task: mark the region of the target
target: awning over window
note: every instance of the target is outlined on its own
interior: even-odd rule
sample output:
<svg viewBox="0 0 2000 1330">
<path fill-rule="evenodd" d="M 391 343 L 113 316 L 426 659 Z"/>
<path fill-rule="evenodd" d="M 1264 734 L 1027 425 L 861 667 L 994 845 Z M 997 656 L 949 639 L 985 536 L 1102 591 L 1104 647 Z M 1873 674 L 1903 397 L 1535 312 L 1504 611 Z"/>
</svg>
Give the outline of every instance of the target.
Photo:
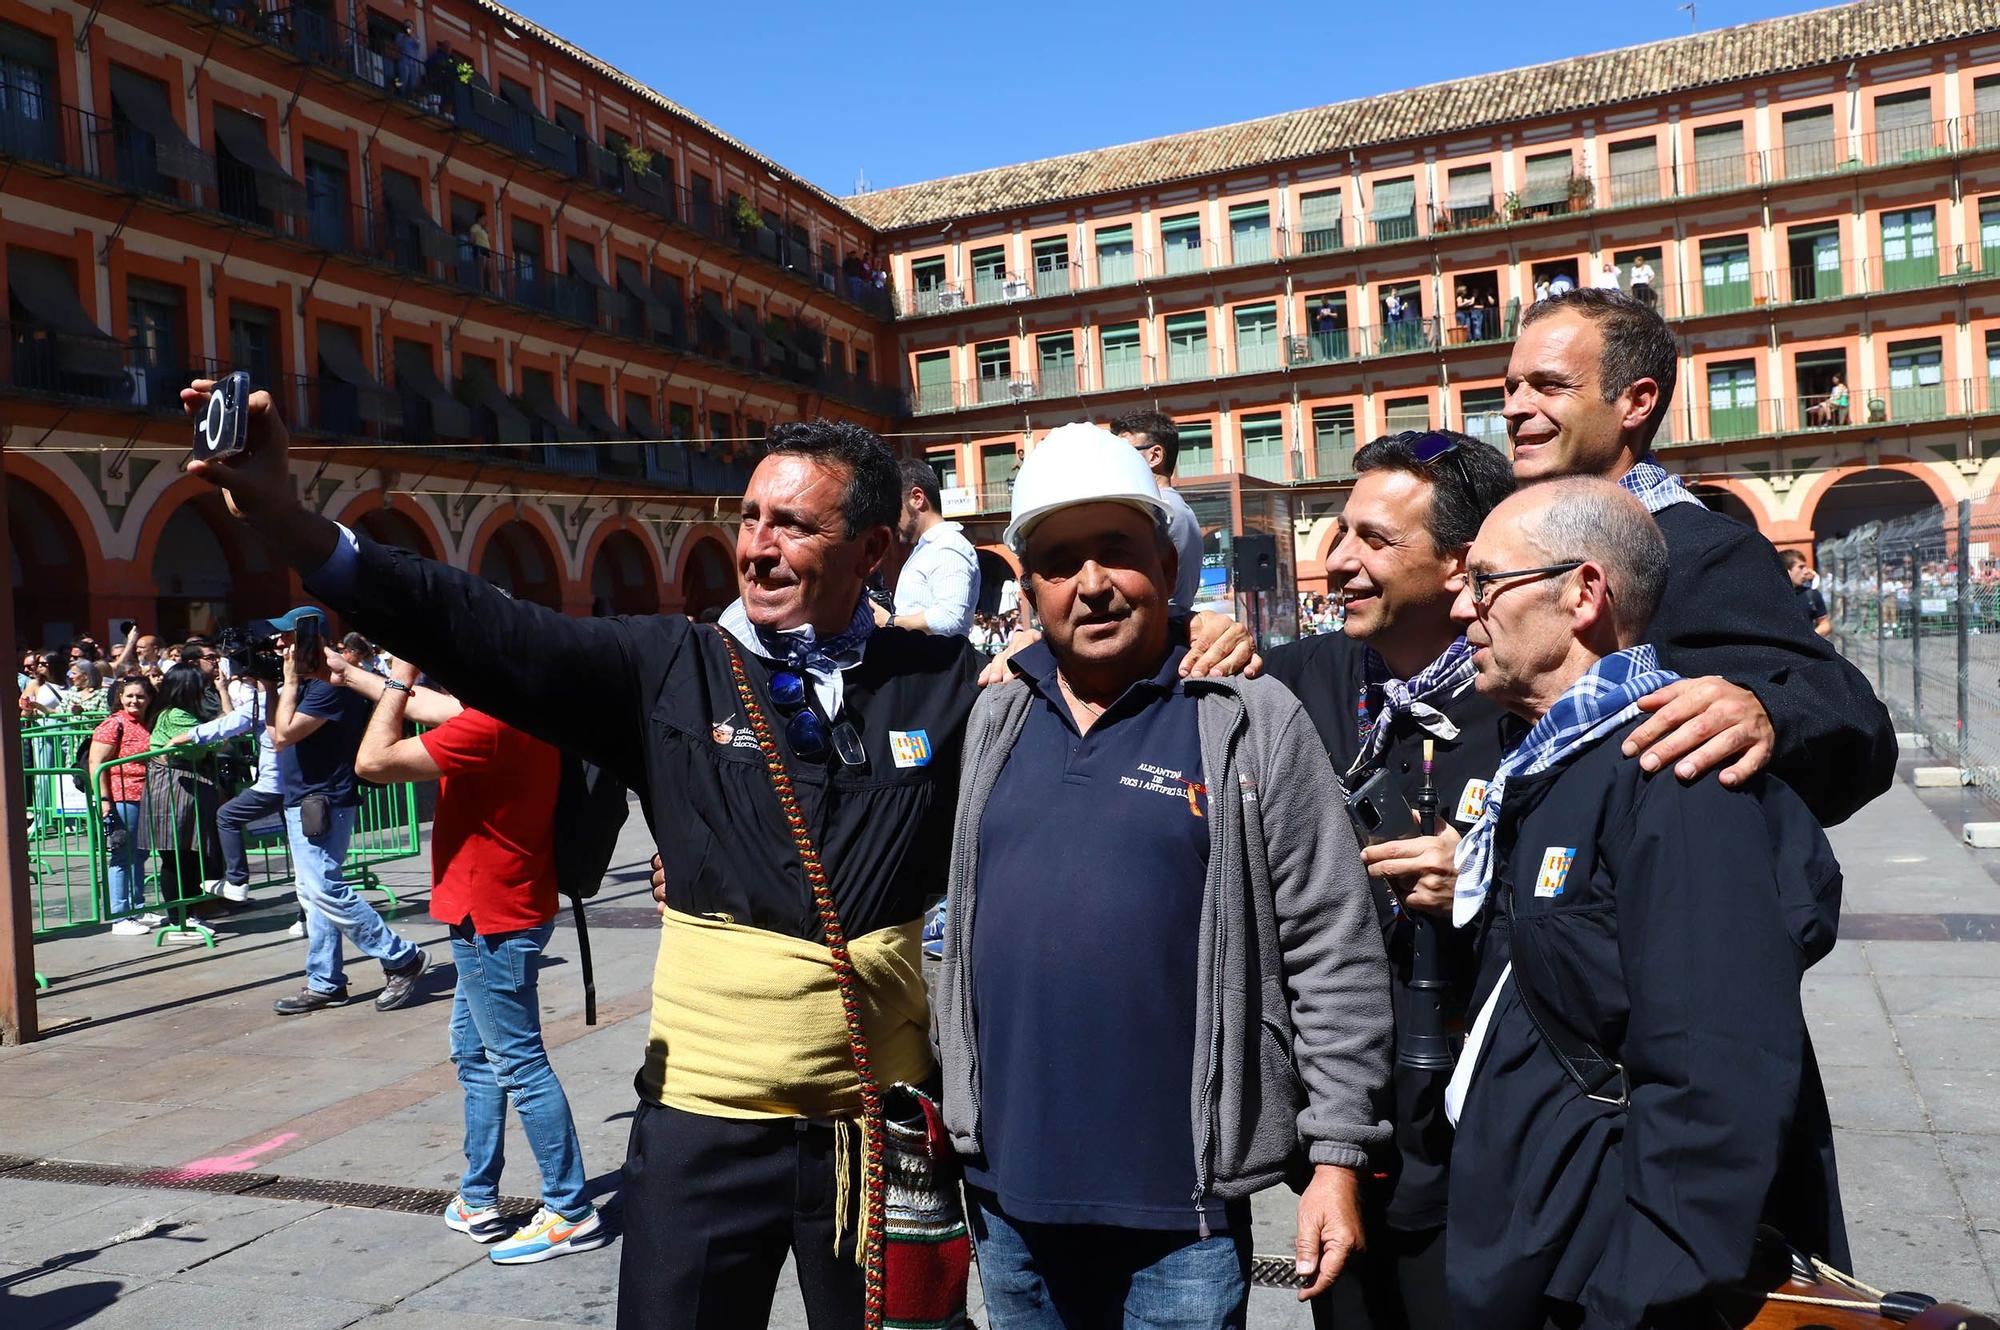
<svg viewBox="0 0 2000 1330">
<path fill-rule="evenodd" d="M 460 394 L 475 408 L 491 412 L 495 419 L 495 442 L 505 445 L 532 443 L 532 428 L 527 416 L 499 387 L 488 370 L 478 362 L 467 360 L 460 381 Z"/>
<path fill-rule="evenodd" d="M 611 290 L 610 284 L 603 278 L 596 265 L 592 246 L 586 241 L 572 238 L 565 242 L 565 250 L 569 265 L 570 276 L 603 290 Z"/>
<path fill-rule="evenodd" d="M 1372 218 L 1378 220 L 1391 220 L 1415 215 L 1415 183 L 1413 179 L 1400 179 L 1380 182 L 1374 187 Z"/>
<path fill-rule="evenodd" d="M 44 333 L 54 341 L 56 367 L 86 377 L 116 379 L 124 372 L 124 346 L 100 329 L 80 302 L 68 267 L 52 256 L 17 248 L 8 250 L 7 261 L 10 302 L 17 305 L 27 317 L 27 328 L 15 327 L 16 337 L 31 329 Z"/>
<path fill-rule="evenodd" d="M 306 207 L 306 195 L 302 186 L 290 176 L 270 152 L 261 120 L 219 105 L 214 108 L 214 126 L 217 139 L 230 156 L 255 174 L 258 204 L 264 208 L 289 215 L 304 214 Z"/>
<path fill-rule="evenodd" d="M 165 90 L 153 80 L 113 65 L 110 82 L 113 104 L 128 122 L 154 140 L 154 166 L 162 175 L 195 185 L 214 188 L 217 179 L 214 159 L 191 143 L 182 132 L 170 109 Z"/>
<path fill-rule="evenodd" d="M 397 386 L 405 393 L 420 399 L 429 409 L 431 430 L 437 437 L 458 440 L 470 439 L 474 433 L 471 407 L 451 396 L 433 371 L 428 348 L 412 345 L 398 345 L 395 354 L 395 373 Z"/>
<path fill-rule="evenodd" d="M 419 251 L 425 259 L 441 263 L 451 263 L 459 257 L 458 242 L 431 217 L 417 182 L 399 172 L 385 170 L 382 177 L 382 196 L 385 207 L 395 222 L 415 227 Z"/>
<path fill-rule="evenodd" d="M 577 397 L 578 409 L 578 421 L 586 432 L 604 440 L 618 439 L 625 433 L 608 413 L 601 394 L 590 394 L 582 391 L 583 385 L 579 385 Z"/>
<path fill-rule="evenodd" d="M 354 389 L 357 395 L 359 416 L 365 421 L 379 425 L 392 425 L 402 423 L 401 405 L 397 398 L 374 377 L 360 353 L 353 331 L 344 325 L 321 322 L 317 329 L 318 358 L 326 373 L 336 380 Z"/>
<path fill-rule="evenodd" d="M 550 382 L 537 376 L 524 376 L 519 402 L 532 420 L 540 424 L 553 435 L 556 442 L 579 441 L 583 436 L 574 423 L 565 416 L 555 399 Z"/>
<path fill-rule="evenodd" d="M 1453 171 L 1448 178 L 1449 206 L 1455 210 L 1493 207 L 1492 167 L 1482 166 Z"/>
<path fill-rule="evenodd" d="M 630 437 L 643 440 L 656 440 L 662 437 L 660 428 L 653 416 L 649 397 L 629 392 L 626 396 L 626 426 Z"/>
<path fill-rule="evenodd" d="M 1525 206 L 1539 206 L 1562 202 L 1568 198 L 1573 159 L 1569 152 L 1528 157 L 1526 164 L 1526 180 L 1520 199 Z"/>
<path fill-rule="evenodd" d="M 647 286 L 635 263 L 620 259 L 618 265 L 618 286 L 628 297 L 636 302 L 643 312 L 648 328 L 655 333 L 671 331 L 673 326 L 673 310 L 663 299 Z"/>
</svg>

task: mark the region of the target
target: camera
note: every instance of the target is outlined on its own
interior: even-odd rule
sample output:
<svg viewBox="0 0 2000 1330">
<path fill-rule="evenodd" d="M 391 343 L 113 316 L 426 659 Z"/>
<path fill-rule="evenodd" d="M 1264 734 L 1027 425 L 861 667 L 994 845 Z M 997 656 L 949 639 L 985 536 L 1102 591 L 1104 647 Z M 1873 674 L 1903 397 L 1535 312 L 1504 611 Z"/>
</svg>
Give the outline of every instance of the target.
<svg viewBox="0 0 2000 1330">
<path fill-rule="evenodd" d="M 196 421 L 193 451 L 197 459 L 225 458 L 240 454 L 247 445 L 247 400 L 251 392 L 250 375 L 243 371 L 234 371 L 215 382 L 201 417 Z"/>
<path fill-rule="evenodd" d="M 283 660 L 278 650 L 276 637 L 254 637 L 240 629 L 230 628 L 222 631 L 218 638 L 218 648 L 230 663 L 232 675 L 275 683 L 283 679 Z"/>
</svg>

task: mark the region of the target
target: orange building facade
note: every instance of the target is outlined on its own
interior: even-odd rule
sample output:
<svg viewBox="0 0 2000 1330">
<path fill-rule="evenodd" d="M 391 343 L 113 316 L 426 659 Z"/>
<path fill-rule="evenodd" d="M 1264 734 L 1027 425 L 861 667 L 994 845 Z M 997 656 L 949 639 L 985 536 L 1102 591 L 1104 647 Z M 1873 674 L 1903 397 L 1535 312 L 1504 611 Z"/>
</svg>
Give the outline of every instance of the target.
<svg viewBox="0 0 2000 1330">
<path fill-rule="evenodd" d="M 272 392 L 295 434 L 297 484 L 311 506 L 370 532 L 478 571 L 522 596 L 573 612 L 705 609 L 733 598 L 733 503 L 772 423 L 818 413 L 885 427 L 899 415 L 885 293 L 865 265 L 874 236 L 842 203 L 517 15 L 482 0 L 276 5 L 60 1 L 0 15 L 0 271 L 7 311 L 0 347 L 0 392 L 18 636 L 39 645 L 132 619 L 171 636 L 277 612 L 297 599 L 297 584 L 219 513 L 216 497 L 178 472 L 190 435 L 175 394 L 193 374 L 243 367 Z"/>
<path fill-rule="evenodd" d="M 2000 469 L 2000 6 L 1892 1 L 1830 10 L 1153 141 L 895 189 L 852 201 L 882 232 L 901 305 L 899 331 L 914 423 L 972 533 L 994 547 L 1017 460 L 1053 425 L 1159 408 L 1182 424 L 1180 487 L 1210 530 L 1211 582 L 1223 586 L 1227 532 L 1279 535 L 1287 587 L 1319 588 L 1356 445 L 1391 430 L 1449 426 L 1506 446 L 1500 400 L 1509 344 L 1522 309 L 1563 284 L 1612 284 L 1656 303 L 1681 341 L 1680 383 L 1657 455 L 1711 501 L 1797 548 L 1868 519 L 1989 492 Z"/>
</svg>

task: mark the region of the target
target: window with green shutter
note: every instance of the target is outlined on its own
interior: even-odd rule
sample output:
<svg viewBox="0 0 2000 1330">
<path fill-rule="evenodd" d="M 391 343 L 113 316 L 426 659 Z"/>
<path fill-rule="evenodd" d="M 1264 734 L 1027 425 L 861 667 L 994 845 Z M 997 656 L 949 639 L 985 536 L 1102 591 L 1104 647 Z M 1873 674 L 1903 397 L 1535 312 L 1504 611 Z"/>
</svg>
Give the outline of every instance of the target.
<svg viewBox="0 0 2000 1330">
<path fill-rule="evenodd" d="M 1942 349 L 1940 340 L 1929 340 L 1893 343 L 1888 346 L 1889 385 L 1889 416 L 1892 421 L 1904 421 L 1936 419 L 1945 415 L 1945 393 L 1942 377 Z"/>
<path fill-rule="evenodd" d="M 1100 334 L 1102 378 L 1101 386 L 1106 389 L 1119 389 L 1139 386 L 1143 379 L 1140 331 L 1136 321 L 1103 327 Z"/>
<path fill-rule="evenodd" d="M 1034 292 L 1041 295 L 1065 293 L 1071 289 L 1071 271 L 1067 238 L 1059 235 L 1035 240 L 1032 245 L 1034 268 Z"/>
<path fill-rule="evenodd" d="M 1421 431 L 1430 428 L 1431 401 L 1428 397 L 1391 399 L 1384 404 L 1384 432 L 1391 433 L 1413 430 Z"/>
<path fill-rule="evenodd" d="M 1571 152 L 1565 150 L 1527 156 L 1524 184 L 1520 192 L 1520 202 L 1525 213 L 1540 215 L 1566 210 L 1569 203 L 1574 162 Z"/>
<path fill-rule="evenodd" d="M 970 257 L 973 285 L 973 300 L 977 303 L 986 303 L 1001 300 L 1005 278 L 1005 249 L 999 245 L 973 250 Z"/>
<path fill-rule="evenodd" d="M 1508 446 L 1504 408 L 1505 394 L 1502 388 L 1465 389 L 1460 395 L 1460 407 L 1464 433 L 1480 439 L 1505 453 Z"/>
<path fill-rule="evenodd" d="M 1262 202 L 1232 206 L 1229 211 L 1229 219 L 1233 262 L 1239 264 L 1267 261 L 1271 257 L 1270 210 L 1268 203 Z"/>
<path fill-rule="evenodd" d="M 1980 271 L 1989 274 L 2000 271 L 2000 195 L 1980 200 L 1979 208 L 1980 228 Z"/>
<path fill-rule="evenodd" d="M 1109 285 L 1134 281 L 1136 276 L 1133 243 L 1133 228 L 1128 225 L 1099 228 L 1095 234 L 1095 242 L 1099 285 Z"/>
<path fill-rule="evenodd" d="M 1320 479 L 1344 479 L 1353 475 L 1353 459 L 1356 448 L 1356 433 L 1353 406 L 1338 405 L 1315 407 L 1311 416 L 1314 442 L 1314 475 Z"/>
<path fill-rule="evenodd" d="M 1870 160 L 1878 165 L 1921 158 L 1941 150 L 1943 146 L 1943 126 L 1933 119 L 1930 89 L 1921 88 L 1910 91 L 1879 96 L 1874 100 L 1874 129 L 1875 151 Z"/>
<path fill-rule="evenodd" d="M 934 411 L 950 409 L 952 405 L 951 356 L 949 350 L 931 353 L 919 354 L 916 359 L 917 411 Z"/>
<path fill-rule="evenodd" d="M 1493 172 L 1490 163 L 1451 169 L 1447 182 L 1447 198 L 1450 220 L 1454 226 L 1474 225 L 1491 219 L 1495 213 L 1494 203 Z"/>
<path fill-rule="evenodd" d="M 1967 146 L 1991 147 L 2000 142 L 2000 75 L 1988 75 L 1974 79 L 1974 115 L 1961 127 Z"/>
<path fill-rule="evenodd" d="M 1279 365 L 1279 349 L 1277 329 L 1277 308 L 1275 303 L 1266 303 L 1238 307 L 1234 312 L 1236 344 L 1236 368 L 1238 372 L 1259 372 L 1278 369 Z"/>
<path fill-rule="evenodd" d="M 1208 476 L 1214 474 L 1213 428 L 1209 421 L 1195 422 L 1177 422 L 1179 445 L 1176 467 L 1177 476 L 1185 477 Z"/>
<path fill-rule="evenodd" d="M 985 445 L 980 451 L 982 493 L 979 511 L 1005 511 L 1011 504 L 1011 489 L 1020 460 L 1012 443 Z"/>
<path fill-rule="evenodd" d="M 1370 217 L 1375 239 L 1378 243 L 1414 238 L 1418 233 L 1415 202 L 1416 186 L 1413 176 L 1376 182 L 1373 192 L 1373 206 Z"/>
<path fill-rule="evenodd" d="M 1709 438 L 1717 441 L 1754 436 L 1758 431 L 1757 383 L 1754 361 L 1744 360 L 1711 365 L 1708 370 Z"/>
<path fill-rule="evenodd" d="M 1285 477 L 1283 430 L 1281 412 L 1245 414 L 1240 423 L 1244 472 L 1252 476 L 1270 481 L 1283 481 Z"/>
<path fill-rule="evenodd" d="M 1746 235 L 1708 239 L 1701 243 L 1703 301 L 1701 309 L 1705 313 L 1727 312 L 1749 308 L 1752 302 L 1748 239 Z"/>
<path fill-rule="evenodd" d="M 1342 225 L 1341 190 L 1317 190 L 1303 194 L 1300 200 L 1300 252 L 1307 255 L 1337 250 L 1343 246 Z"/>
<path fill-rule="evenodd" d="M 1613 206 L 1654 200 L 1661 197 L 1662 191 L 1656 138 L 1649 137 L 1612 143 L 1608 150 L 1609 176 L 1608 183 L 1609 201 Z"/>
<path fill-rule="evenodd" d="M 1010 394 L 1012 373 L 1010 344 L 1006 341 L 979 343 L 975 348 L 975 361 L 979 402 L 1006 401 Z"/>
<path fill-rule="evenodd" d="M 1168 316 L 1165 322 L 1166 339 L 1168 351 L 1168 378 L 1175 380 L 1208 376 L 1211 372 L 1208 342 L 1208 321 L 1205 311 Z"/>
<path fill-rule="evenodd" d="M 1882 216 L 1881 280 L 1884 289 L 1897 290 L 1934 284 L 1939 278 L 1939 264 L 1936 246 L 1935 211 L 1932 207 L 1895 212 L 1885 212 Z"/>
<path fill-rule="evenodd" d="M 941 307 L 944 292 L 948 289 L 946 261 L 942 255 L 912 260 L 911 271 L 916 313 L 922 314 L 934 312 Z"/>
<path fill-rule="evenodd" d="M 1040 335 L 1036 341 L 1038 366 L 1039 394 L 1044 397 L 1073 395 L 1078 391 L 1077 370 L 1074 334 L 1069 332 Z"/>
<path fill-rule="evenodd" d="M 949 489 L 958 487 L 958 462 L 956 450 L 942 450 L 926 453 L 926 459 L 938 476 L 940 489 Z"/>
<path fill-rule="evenodd" d="M 1705 126 L 1695 129 L 1691 188 L 1694 193 L 1738 187 L 1749 182 L 1743 123 L 1739 121 L 1725 124 Z"/>
<path fill-rule="evenodd" d="M 1162 242 L 1164 271 L 1169 275 L 1200 270 L 1207 266 L 1203 249 L 1199 214 L 1191 212 L 1162 219 L 1160 226 Z"/>
</svg>

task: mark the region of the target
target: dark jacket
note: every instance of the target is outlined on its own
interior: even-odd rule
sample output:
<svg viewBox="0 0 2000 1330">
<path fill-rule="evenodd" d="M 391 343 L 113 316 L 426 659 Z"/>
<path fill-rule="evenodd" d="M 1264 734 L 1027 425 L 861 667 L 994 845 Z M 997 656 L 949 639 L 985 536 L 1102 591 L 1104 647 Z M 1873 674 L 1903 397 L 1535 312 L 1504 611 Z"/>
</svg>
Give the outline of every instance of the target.
<svg viewBox="0 0 2000 1330">
<path fill-rule="evenodd" d="M 1450 1072 L 1415 1069 L 1396 1062 L 1392 1075 L 1395 1151 L 1375 1162 L 1382 1194 L 1377 1199 L 1390 1226 L 1406 1230 L 1432 1229 L 1444 1225 L 1452 1129 L 1443 1112 L 1442 1097 Z M 1366 646 L 1341 632 L 1307 637 L 1265 652 L 1265 674 L 1285 684 L 1300 699 L 1338 773 L 1349 771 L 1361 747 L 1356 700 L 1365 677 Z M 1524 727 L 1467 684 L 1451 697 L 1426 699 L 1459 727 L 1456 740 L 1434 740 L 1433 785 L 1439 801 L 1439 827 L 1449 824 L 1462 835 L 1477 819 L 1479 795 Z M 1443 948 L 1443 971 L 1453 984 L 1445 1003 L 1448 1022 L 1460 1029 L 1475 973 L 1476 928 L 1453 929 L 1442 919 L 1434 932 Z M 1422 778 L 1422 744 L 1430 735 L 1406 714 L 1393 721 L 1390 743 L 1380 761 L 1414 809 Z M 1395 910 L 1391 891 L 1370 879 L 1401 1013 L 1405 1008 L 1413 958 L 1411 922 Z"/>
<path fill-rule="evenodd" d="M 737 697 L 721 632 L 669 615 L 580 618 L 507 597 L 470 573 L 359 537 L 356 586 L 312 588 L 369 637 L 422 666 L 467 704 L 604 768 L 638 793 L 666 869 L 666 903 L 687 914 L 724 914 L 739 923 L 818 941 L 822 933 L 794 847 Z M 963 730 L 983 660 L 964 640 L 882 628 L 870 637 L 862 664 L 845 673 L 842 717 L 852 719 L 867 750 L 866 766 L 785 757 L 849 936 L 914 920 L 938 887 L 949 844 Z M 774 730 L 782 735 L 786 722 L 769 700 L 768 665 L 743 651 L 752 686 Z M 929 758 L 917 766 L 891 749 L 891 730 L 924 734 Z"/>
<path fill-rule="evenodd" d="M 1198 1186 L 1196 1197 L 1241 1198 L 1281 1180 L 1301 1146 L 1312 1162 L 1359 1168 L 1389 1137 L 1388 1125 L 1377 1110 L 1388 1067 L 1390 1019 L 1384 958 L 1350 826 L 1312 729 L 1294 698 L 1273 680 L 1188 680 L 1200 700 L 1199 727 L 1211 822 L 1198 968 L 1191 1110 Z M 1029 686 L 1017 678 L 982 695 L 968 727 L 950 882 L 946 956 L 934 994 L 946 1126 L 959 1153 L 980 1152 L 980 1075 L 967 960 L 975 917 L 980 813 L 1032 705 Z"/>
<path fill-rule="evenodd" d="M 1801 973 L 1833 945 L 1842 880 L 1829 844 L 1809 811 L 1784 783 L 1763 775 L 1732 792 L 1710 775 L 1690 784 L 1644 773 L 1618 749 L 1636 721 L 1613 732 L 1566 767 L 1509 782 L 1499 818 L 1477 1003 L 1500 991 L 1459 1120 L 1450 1181 L 1447 1270 L 1456 1323 L 1491 1330 L 1543 1325 L 1634 1327 L 1649 1307 L 1677 1302 L 1745 1275 L 1759 1222 L 1776 1224 L 1797 1246 L 1846 1264 L 1828 1113 L 1799 999 Z M 1629 1107 L 1588 1098 L 1570 1081 L 1529 1019 L 1514 981 L 1498 984 L 1509 961 L 1528 978 L 1554 1021 L 1623 1064 L 1630 1084 Z M 1566 874 L 1547 872 L 1552 855 L 1574 851 Z"/>
<path fill-rule="evenodd" d="M 1804 621 L 1775 550 L 1759 532 L 1696 504 L 1675 504 L 1654 515 L 1669 545 L 1669 579 L 1646 640 L 1657 647 L 1661 665 L 1689 678 L 1717 674 L 1753 691 L 1768 713 L 1777 738 L 1771 770 L 1795 790 L 1825 826 L 1839 823 L 1888 788 L 1894 777 L 1897 755 L 1894 725 L 1864 676 Z"/>
</svg>

